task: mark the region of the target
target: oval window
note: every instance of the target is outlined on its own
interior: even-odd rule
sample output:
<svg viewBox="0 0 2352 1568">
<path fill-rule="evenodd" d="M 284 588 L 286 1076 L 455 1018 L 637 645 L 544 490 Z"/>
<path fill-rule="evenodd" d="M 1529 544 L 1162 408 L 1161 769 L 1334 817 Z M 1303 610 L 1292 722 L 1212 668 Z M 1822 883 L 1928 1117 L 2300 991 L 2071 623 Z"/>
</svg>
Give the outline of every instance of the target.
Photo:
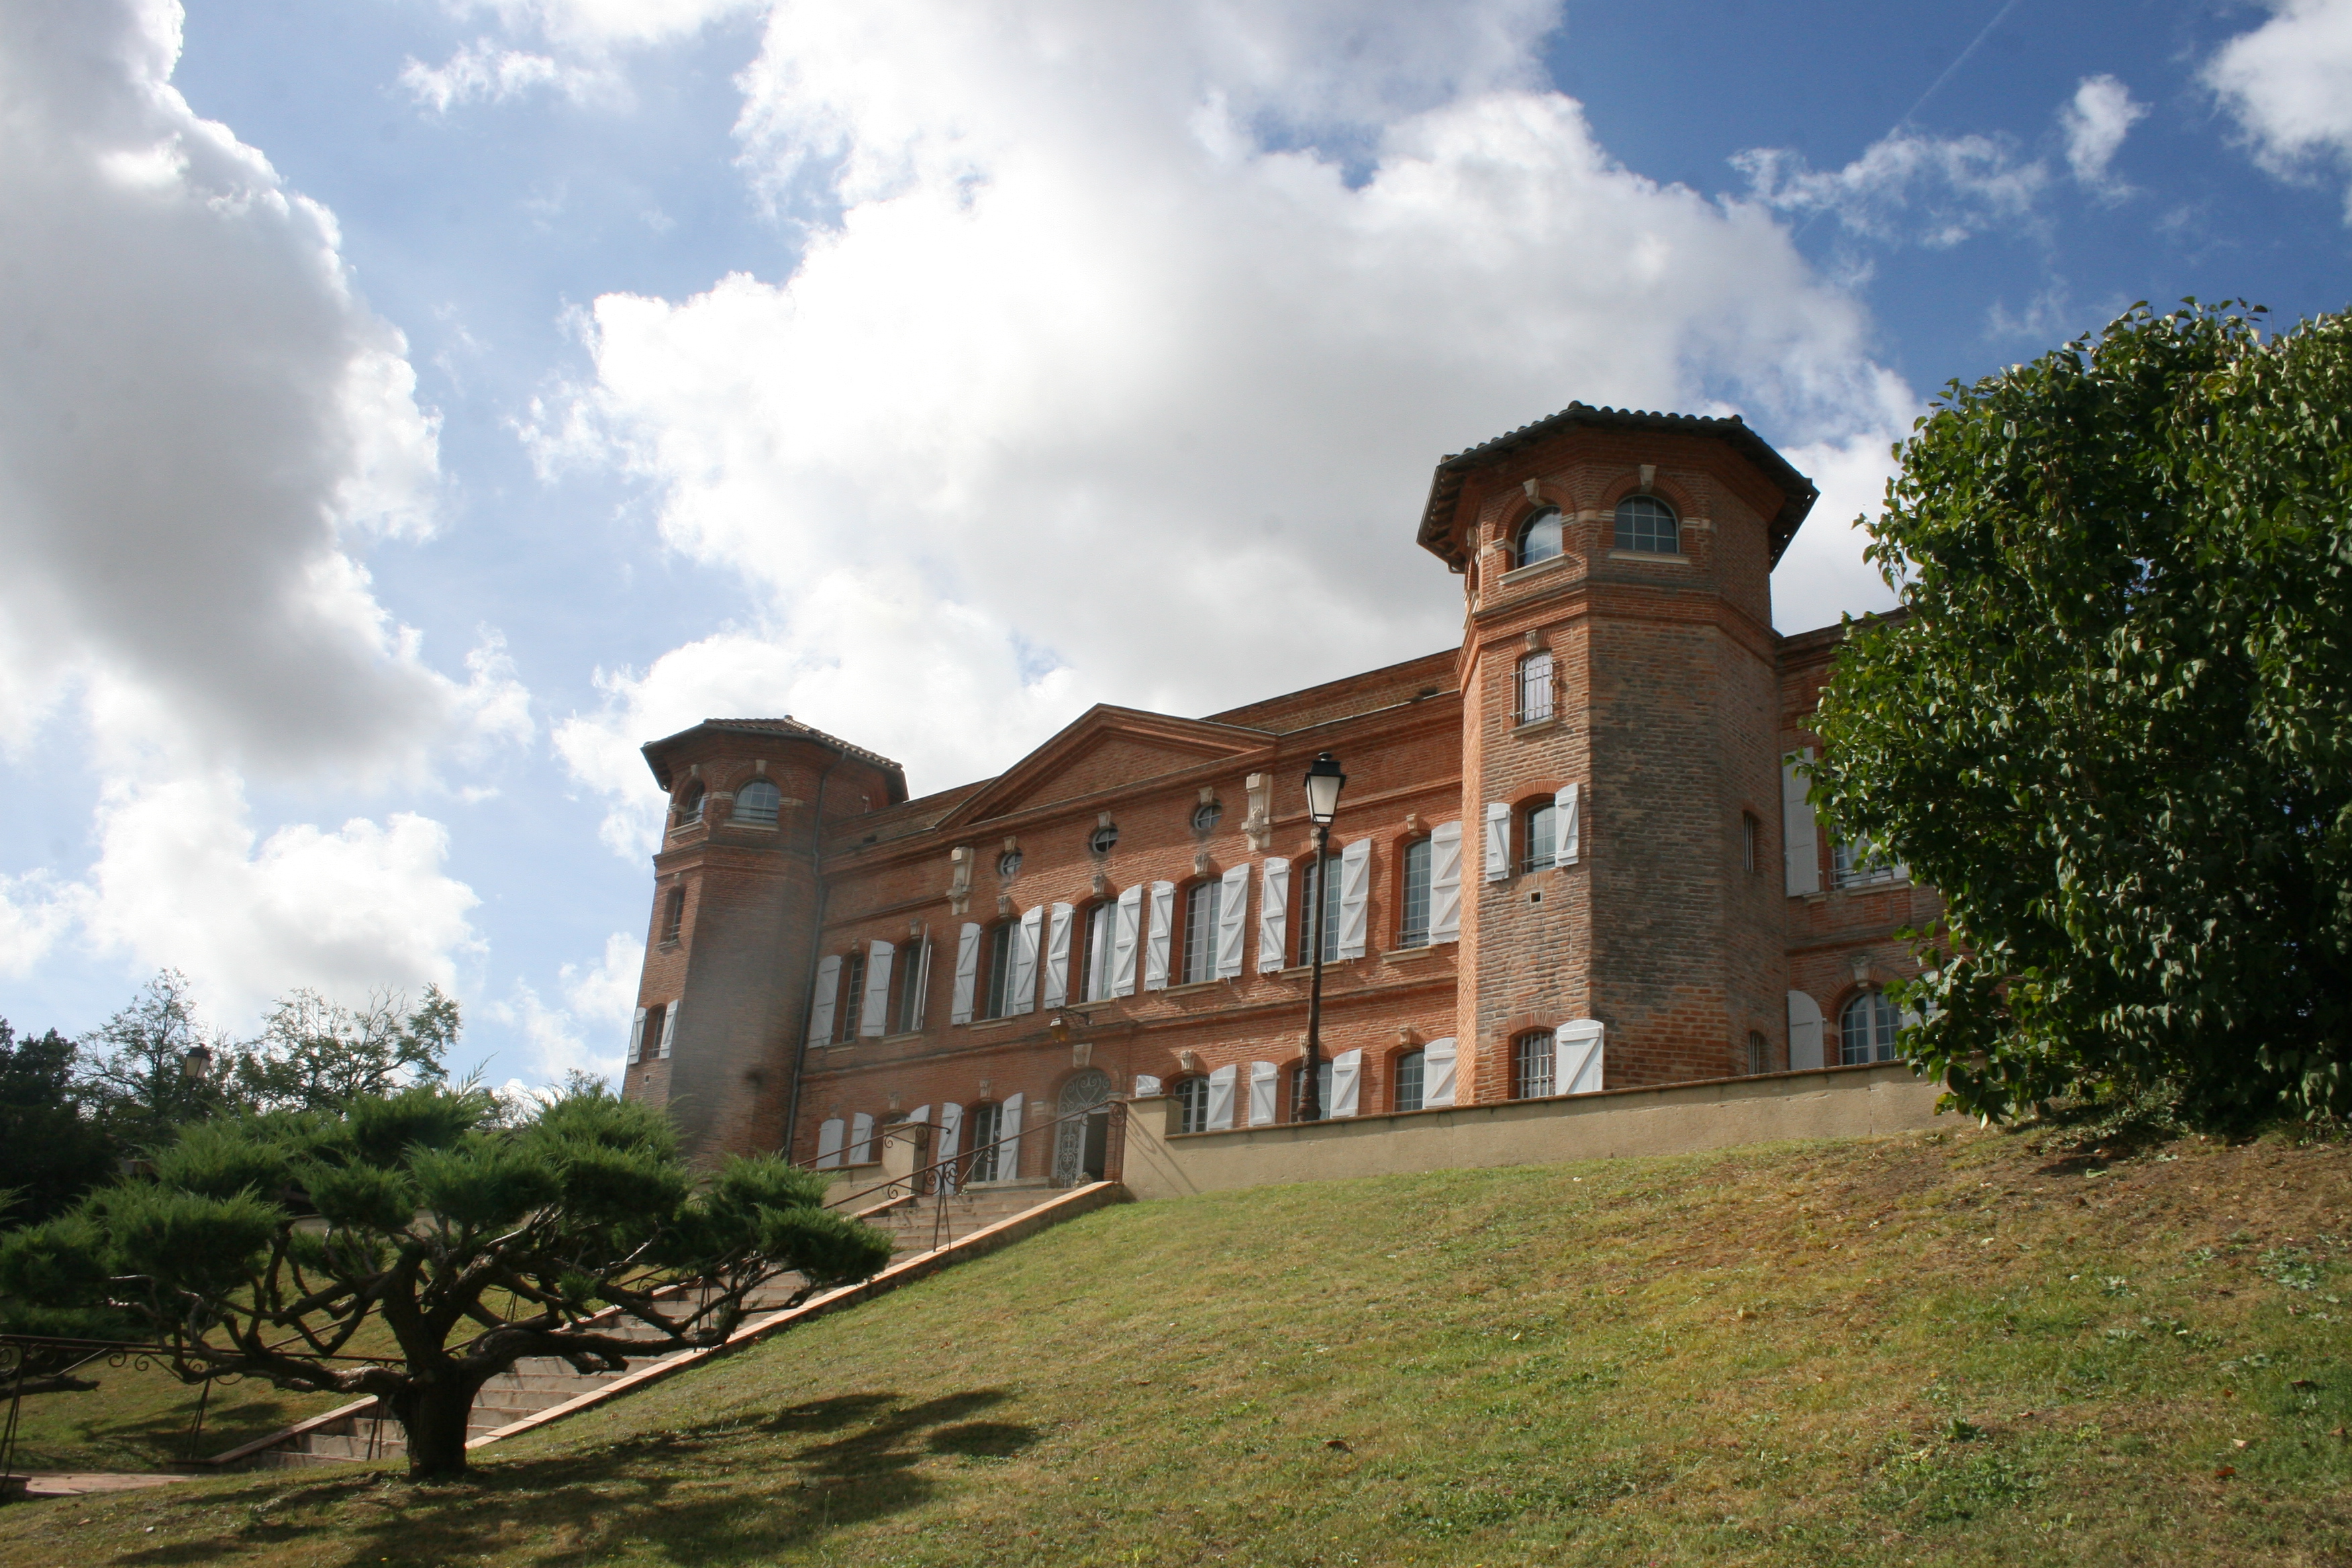
<svg viewBox="0 0 2352 1568">
<path fill-rule="evenodd" d="M 1210 801 L 1197 805 L 1192 816 L 1192 825 L 1194 831 L 1203 833 L 1213 831 L 1221 821 L 1223 808 L 1220 803 Z"/>
<path fill-rule="evenodd" d="M 1091 853 L 1097 856 L 1106 856 L 1118 841 L 1119 832 L 1115 825 L 1106 824 L 1096 828 L 1088 839 L 1088 847 Z"/>
<path fill-rule="evenodd" d="M 1010 879 L 1017 875 L 1023 864 L 1023 855 L 1019 849 L 1010 849 L 1000 855 L 996 867 L 1000 878 Z"/>
</svg>

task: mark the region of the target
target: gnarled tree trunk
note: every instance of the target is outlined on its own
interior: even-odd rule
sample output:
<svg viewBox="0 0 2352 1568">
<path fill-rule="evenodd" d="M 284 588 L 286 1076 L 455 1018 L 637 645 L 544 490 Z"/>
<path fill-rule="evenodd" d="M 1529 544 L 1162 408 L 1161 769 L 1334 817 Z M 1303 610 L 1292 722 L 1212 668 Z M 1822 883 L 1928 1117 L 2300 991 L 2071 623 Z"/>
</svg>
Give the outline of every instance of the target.
<svg viewBox="0 0 2352 1568">
<path fill-rule="evenodd" d="M 461 1478 L 467 1470 L 466 1446 L 471 1411 L 481 1384 L 450 1365 L 412 1382 L 391 1400 L 393 1411 L 404 1428 L 410 1476 L 413 1480 L 437 1480 Z"/>
</svg>

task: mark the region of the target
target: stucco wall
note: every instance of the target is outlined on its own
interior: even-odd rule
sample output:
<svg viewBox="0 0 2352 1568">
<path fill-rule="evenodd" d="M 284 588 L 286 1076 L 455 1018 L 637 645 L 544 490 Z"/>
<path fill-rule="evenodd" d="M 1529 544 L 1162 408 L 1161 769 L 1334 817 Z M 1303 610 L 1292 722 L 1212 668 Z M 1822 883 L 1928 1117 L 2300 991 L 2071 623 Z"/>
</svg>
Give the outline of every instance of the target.
<svg viewBox="0 0 2352 1568">
<path fill-rule="evenodd" d="M 1688 1152 L 1778 1140 L 1863 1136 L 1925 1129 L 1933 1124 L 1940 1084 L 1915 1078 L 1906 1065 L 1887 1064 L 1611 1091 L 1600 1094 L 1381 1115 L 1232 1131 L 1171 1135 L 1171 1100 L 1141 1098 L 1130 1103 L 1122 1181 L 1138 1198 L 1150 1199 L 1285 1183 L 1486 1166 Z"/>
</svg>

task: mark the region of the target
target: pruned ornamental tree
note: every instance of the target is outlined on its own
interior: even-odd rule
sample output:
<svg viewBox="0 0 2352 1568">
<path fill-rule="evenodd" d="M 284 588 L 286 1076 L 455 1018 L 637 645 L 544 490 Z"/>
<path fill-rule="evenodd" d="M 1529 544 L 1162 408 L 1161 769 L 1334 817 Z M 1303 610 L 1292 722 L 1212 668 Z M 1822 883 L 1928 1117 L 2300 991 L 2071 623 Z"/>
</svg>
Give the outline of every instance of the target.
<svg viewBox="0 0 2352 1568">
<path fill-rule="evenodd" d="M 2195 304 L 2164 316 L 2139 306 L 2100 333 L 1967 387 L 1954 384 L 1904 447 L 1869 553 L 1901 592 L 1903 615 L 1855 626 L 1820 708 L 1814 801 L 1845 832 L 1890 847 L 1947 900 L 1946 930 L 1925 939 L 1928 972 L 1902 999 L 1927 1015 L 1904 1043 L 1970 1110 L 1999 1119 L 2068 1091 L 2165 1093 L 2205 1121 L 2352 1110 L 2352 320 L 2330 315 L 2268 338 L 2252 314 Z"/>
<path fill-rule="evenodd" d="M 152 1172 L 96 1191 L 70 1215 L 0 1238 L 0 1290 L 61 1307 L 102 1305 L 165 1351 L 183 1380 L 235 1373 L 291 1389 L 381 1396 L 405 1427 L 411 1476 L 437 1479 L 463 1473 L 468 1414 L 482 1384 L 523 1357 L 559 1357 L 582 1372 L 623 1369 L 631 1358 L 718 1343 L 739 1324 L 748 1293 L 788 1270 L 801 1277 L 793 1299 L 877 1272 L 891 1253 L 886 1234 L 819 1206 L 826 1178 L 771 1157 L 732 1158 L 698 1182 L 681 1161 L 672 1128 L 658 1112 L 595 1089 L 568 1093 L 522 1127 L 498 1125 L 488 1093 L 423 1084 L 386 1096 L 353 1098 L 341 1111 L 223 1116 L 189 1127 L 153 1157 Z M 652 1341 L 623 1337 L 631 1323 L 653 1331 Z"/>
</svg>

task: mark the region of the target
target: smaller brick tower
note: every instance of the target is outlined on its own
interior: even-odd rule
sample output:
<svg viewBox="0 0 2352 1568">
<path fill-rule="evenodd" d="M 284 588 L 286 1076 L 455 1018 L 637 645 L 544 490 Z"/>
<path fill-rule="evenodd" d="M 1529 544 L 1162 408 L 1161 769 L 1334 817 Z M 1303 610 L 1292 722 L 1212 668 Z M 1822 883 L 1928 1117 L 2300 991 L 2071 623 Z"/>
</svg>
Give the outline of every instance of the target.
<svg viewBox="0 0 2352 1568">
<path fill-rule="evenodd" d="M 905 781 L 898 764 L 789 720 L 713 720 L 642 748 L 656 779 L 670 798 L 662 849 L 655 856 L 655 889 L 646 961 L 623 1084 L 625 1096 L 668 1107 L 692 1159 L 772 1149 L 787 1115 L 799 1022 L 806 1016 L 824 898 L 819 854 L 857 817 L 906 800 Z"/>
<path fill-rule="evenodd" d="M 1457 1029 L 1467 1098 L 1488 1101 L 1573 1087 L 1527 1082 L 1517 1042 L 1579 1019 L 1603 1025 L 1608 1089 L 1748 1072 L 1753 1041 L 1784 1051 L 1786 970 L 1780 848 L 1779 698 L 1768 574 L 1815 499 L 1815 489 L 1740 421 L 1571 406 L 1557 415 L 1439 463 L 1418 537 L 1465 578 L 1467 612 L 1462 652 L 1464 889 Z"/>
</svg>

